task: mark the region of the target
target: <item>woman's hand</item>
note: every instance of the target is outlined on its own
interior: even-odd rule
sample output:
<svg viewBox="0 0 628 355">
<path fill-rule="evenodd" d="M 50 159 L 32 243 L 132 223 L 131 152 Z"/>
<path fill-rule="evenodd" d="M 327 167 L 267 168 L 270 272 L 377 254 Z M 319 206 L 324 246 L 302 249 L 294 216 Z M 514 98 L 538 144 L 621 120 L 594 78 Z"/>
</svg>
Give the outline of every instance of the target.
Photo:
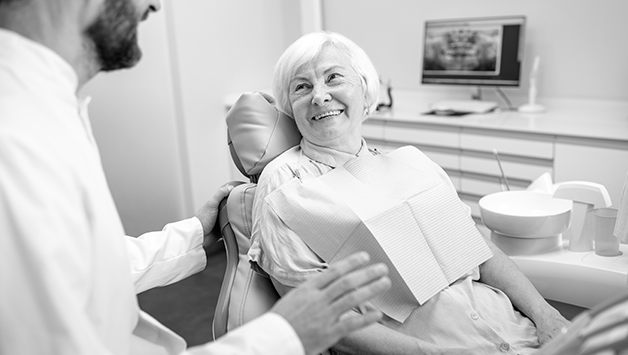
<svg viewBox="0 0 628 355">
<path fill-rule="evenodd" d="M 566 319 L 556 310 L 552 308 L 538 316 L 534 320 L 537 330 L 537 335 L 540 345 L 542 346 L 557 336 L 566 332 L 571 322 Z"/>
</svg>

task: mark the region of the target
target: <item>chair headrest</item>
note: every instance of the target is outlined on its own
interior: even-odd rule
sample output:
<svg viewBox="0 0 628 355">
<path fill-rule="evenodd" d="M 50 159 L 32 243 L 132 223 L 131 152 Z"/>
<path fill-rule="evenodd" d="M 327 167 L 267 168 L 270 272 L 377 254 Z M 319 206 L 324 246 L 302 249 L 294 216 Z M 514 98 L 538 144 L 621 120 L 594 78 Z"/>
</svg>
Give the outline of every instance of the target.
<svg viewBox="0 0 628 355">
<path fill-rule="evenodd" d="M 285 151 L 300 143 L 301 136 L 293 119 L 278 111 L 274 104 L 275 100 L 269 95 L 261 92 L 248 92 L 241 95 L 227 114 L 226 120 L 228 132 L 228 142 L 232 159 L 241 173 L 255 181 L 266 165 L 276 157 Z"/>
</svg>

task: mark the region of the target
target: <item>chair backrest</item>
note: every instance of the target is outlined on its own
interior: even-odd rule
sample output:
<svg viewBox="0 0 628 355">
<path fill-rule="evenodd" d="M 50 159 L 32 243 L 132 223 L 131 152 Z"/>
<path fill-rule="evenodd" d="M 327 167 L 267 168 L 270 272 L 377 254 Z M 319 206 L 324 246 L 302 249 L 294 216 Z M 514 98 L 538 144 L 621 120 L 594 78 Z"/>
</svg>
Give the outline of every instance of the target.
<svg viewBox="0 0 628 355">
<path fill-rule="evenodd" d="M 301 136 L 292 119 L 278 112 L 275 108 L 273 99 L 268 95 L 257 92 L 243 94 L 229 111 L 226 118 L 230 151 L 235 164 L 242 173 L 249 178 L 252 182 L 237 186 L 221 204 L 218 220 L 227 255 L 227 264 L 212 325 L 214 339 L 260 315 L 270 309 L 279 297 L 269 278 L 252 270 L 248 260 L 248 253 L 252 228 L 252 209 L 256 186 L 256 182 L 264 167 L 277 156 L 299 143 Z"/>
</svg>

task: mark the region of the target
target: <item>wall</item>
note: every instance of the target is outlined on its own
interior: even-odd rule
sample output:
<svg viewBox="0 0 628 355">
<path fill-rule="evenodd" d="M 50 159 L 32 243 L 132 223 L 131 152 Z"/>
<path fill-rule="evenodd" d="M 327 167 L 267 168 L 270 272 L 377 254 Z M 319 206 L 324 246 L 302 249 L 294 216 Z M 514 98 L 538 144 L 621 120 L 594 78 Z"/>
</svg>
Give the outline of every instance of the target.
<svg viewBox="0 0 628 355">
<path fill-rule="evenodd" d="M 283 50 L 299 33 L 298 4 L 292 0 L 255 1 L 247 0 L 214 1 L 200 0 L 187 0 L 171 2 L 172 24 L 177 47 L 172 52 L 176 61 L 177 75 L 180 81 L 180 96 L 183 116 L 185 120 L 186 147 L 189 155 L 192 198 L 195 208 L 200 207 L 216 190 L 219 186 L 232 179 L 247 181 L 243 176 L 232 176 L 229 167 L 233 164 L 228 152 L 225 121 L 225 97 L 230 94 L 251 90 L 261 90 L 269 88 L 273 65 Z"/>
<path fill-rule="evenodd" d="M 99 147 L 105 172 L 127 234 L 138 235 L 145 231 L 161 229 L 166 222 L 181 218 L 187 213 L 188 203 L 185 198 L 186 182 L 182 173 L 183 164 L 175 112 L 176 106 L 166 28 L 166 19 L 163 12 L 151 16 L 140 28 L 140 44 L 143 51 L 143 59 L 135 69 L 100 74 L 82 89 L 81 95 L 91 95 L 90 116 L 94 134 Z"/>
<path fill-rule="evenodd" d="M 394 89 L 440 91 L 454 95 L 462 93 L 467 97 L 469 90 L 437 85 L 421 85 L 420 80 L 424 20 L 509 15 L 523 15 L 527 16 L 526 43 L 523 70 L 524 82 L 520 88 L 503 88 L 504 93 L 514 98 L 513 104 L 517 105 L 525 102 L 528 85 L 527 79 L 535 54 L 541 57 L 538 82 L 539 98 L 555 98 L 613 100 L 628 101 L 628 41 L 624 38 L 628 30 L 628 2 L 624 0 L 603 0 L 599 1 L 577 0 L 528 0 L 524 1 L 504 0 L 446 0 L 436 1 L 414 0 L 323 0 L 324 25 L 325 29 L 342 33 L 352 39 L 366 50 L 383 78 L 390 78 Z"/>
<path fill-rule="evenodd" d="M 109 184 L 127 233 L 133 235 L 162 228 L 166 223 L 191 216 L 223 184 L 231 179 L 224 121 L 224 99 L 227 94 L 269 86 L 272 67 L 283 49 L 300 34 L 298 3 L 291 0 L 239 0 L 221 1 L 187 0 L 161 2 L 164 8 L 140 25 L 140 45 L 144 53 L 142 61 L 132 70 L 100 74 L 82 90 L 80 94 L 93 96 L 90 113 L 94 134 L 98 143 Z"/>
</svg>

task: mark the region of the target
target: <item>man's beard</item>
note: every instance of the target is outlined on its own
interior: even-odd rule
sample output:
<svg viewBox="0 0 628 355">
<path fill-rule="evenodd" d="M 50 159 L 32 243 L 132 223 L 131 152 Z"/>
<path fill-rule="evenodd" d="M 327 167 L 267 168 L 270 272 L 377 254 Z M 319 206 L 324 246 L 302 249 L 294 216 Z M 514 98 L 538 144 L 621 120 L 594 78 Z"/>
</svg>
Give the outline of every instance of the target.
<svg viewBox="0 0 628 355">
<path fill-rule="evenodd" d="M 98 64 L 102 71 L 110 71 L 133 67 L 140 59 L 142 54 L 137 42 L 137 31 L 139 20 L 131 1 L 125 0 L 106 0 L 104 4 L 104 10 L 98 17 L 86 30 L 87 39 L 92 42 Z"/>
</svg>

